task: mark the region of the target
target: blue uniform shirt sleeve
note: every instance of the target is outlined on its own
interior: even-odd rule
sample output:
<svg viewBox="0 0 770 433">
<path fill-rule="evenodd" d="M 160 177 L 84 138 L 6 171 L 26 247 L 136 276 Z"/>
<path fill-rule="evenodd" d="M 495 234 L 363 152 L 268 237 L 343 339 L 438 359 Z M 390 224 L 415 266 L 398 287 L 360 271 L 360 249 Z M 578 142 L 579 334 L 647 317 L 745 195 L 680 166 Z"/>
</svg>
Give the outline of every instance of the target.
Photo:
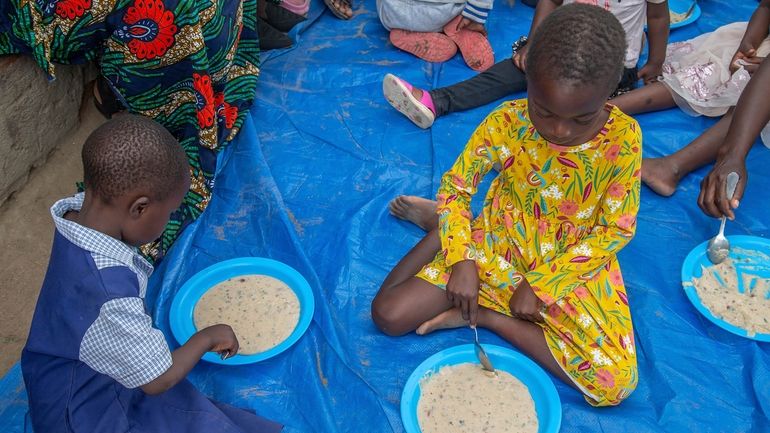
<svg viewBox="0 0 770 433">
<path fill-rule="evenodd" d="M 103 304 L 97 318 L 86 332 L 80 345 L 79 359 L 94 370 L 112 378 L 127 388 L 135 388 L 151 382 L 171 367 L 172 361 L 170 350 L 161 331 L 152 327 L 152 319 L 146 314 L 142 299 L 137 297 L 115 298 Z"/>
<path fill-rule="evenodd" d="M 488 15 L 493 6 L 493 0 L 466 0 L 464 8 L 462 12 L 462 16 L 478 23 L 484 24 L 487 21 Z"/>
</svg>

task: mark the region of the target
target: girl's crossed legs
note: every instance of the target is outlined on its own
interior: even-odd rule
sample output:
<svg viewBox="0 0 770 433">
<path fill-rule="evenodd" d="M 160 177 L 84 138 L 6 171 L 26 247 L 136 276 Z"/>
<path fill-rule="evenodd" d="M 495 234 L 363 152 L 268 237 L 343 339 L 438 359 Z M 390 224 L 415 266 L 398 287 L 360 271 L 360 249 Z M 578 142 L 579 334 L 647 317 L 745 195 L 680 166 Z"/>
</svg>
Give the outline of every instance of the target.
<svg viewBox="0 0 770 433">
<path fill-rule="evenodd" d="M 469 324 L 448 299 L 444 290 L 426 281 L 415 276 L 423 267 L 434 259 L 441 246 L 438 232 L 435 228 L 427 234 L 396 266 L 386 278 L 372 303 L 372 317 L 376 325 L 385 333 L 392 336 L 399 336 L 416 330 L 418 334 L 426 334 L 438 329 L 461 327 Z M 491 330 L 524 352 L 566 383 L 579 389 L 556 361 L 549 350 L 542 328 L 531 322 L 507 316 L 479 305 L 478 326 Z"/>
<path fill-rule="evenodd" d="M 558 378 L 583 393 L 592 405 L 602 406 L 618 404 L 634 390 L 637 376 L 630 316 L 626 319 L 630 325 L 624 329 L 605 327 L 599 330 L 594 322 L 587 328 L 578 329 L 580 320 L 575 317 L 575 299 L 565 298 L 560 306 L 555 304 L 548 308 L 548 315 L 542 325 L 515 318 L 481 305 L 478 314 L 478 326 L 491 330 L 525 353 Z M 461 327 L 468 324 L 450 301 L 441 287 L 416 276 L 429 263 L 436 267 L 435 258 L 441 247 L 437 229 L 433 229 L 400 261 L 386 278 L 372 303 L 372 319 L 385 334 L 398 336 L 414 331 L 422 335 L 438 329 Z M 586 297 L 606 282 L 599 280 L 595 284 L 582 288 L 581 296 Z M 612 263 L 612 270 L 618 272 L 617 263 Z M 598 337 L 599 344 L 594 346 L 593 337 Z M 481 274 L 492 270 L 486 268 Z"/>
</svg>

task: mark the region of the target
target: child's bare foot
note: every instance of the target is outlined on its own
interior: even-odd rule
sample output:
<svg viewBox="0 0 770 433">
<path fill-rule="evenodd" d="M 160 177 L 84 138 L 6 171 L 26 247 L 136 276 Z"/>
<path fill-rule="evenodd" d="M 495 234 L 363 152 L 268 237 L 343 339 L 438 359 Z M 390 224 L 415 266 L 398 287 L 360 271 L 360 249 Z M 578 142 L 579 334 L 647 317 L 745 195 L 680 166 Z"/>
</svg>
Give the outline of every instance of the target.
<svg viewBox="0 0 770 433">
<path fill-rule="evenodd" d="M 435 201 L 415 196 L 406 196 L 402 195 L 392 200 L 389 204 L 390 213 L 400 219 L 412 222 L 427 232 L 438 227 L 438 216 L 436 213 L 437 205 Z"/>
<path fill-rule="evenodd" d="M 463 319 L 461 311 L 459 308 L 452 308 L 443 312 L 419 326 L 415 332 L 419 335 L 425 335 L 437 330 L 457 328 L 461 327 L 468 326 L 468 320 Z"/>
<path fill-rule="evenodd" d="M 680 171 L 677 165 L 673 163 L 666 157 L 660 158 L 644 158 L 642 165 L 642 181 L 655 192 L 661 196 L 668 197 L 674 194 L 680 178 Z"/>
</svg>

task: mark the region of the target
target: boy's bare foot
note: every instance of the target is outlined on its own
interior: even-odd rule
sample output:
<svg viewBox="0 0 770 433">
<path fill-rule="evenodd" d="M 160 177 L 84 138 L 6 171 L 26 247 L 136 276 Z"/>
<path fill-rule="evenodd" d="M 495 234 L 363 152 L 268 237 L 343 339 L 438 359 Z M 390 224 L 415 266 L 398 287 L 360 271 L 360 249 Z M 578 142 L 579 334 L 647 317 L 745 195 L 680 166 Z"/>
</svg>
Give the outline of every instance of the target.
<svg viewBox="0 0 770 433">
<path fill-rule="evenodd" d="M 412 222 L 427 232 L 438 227 L 438 216 L 436 213 L 437 205 L 435 201 L 415 196 L 406 196 L 402 195 L 392 200 L 389 204 L 390 213 L 400 219 Z"/>
<path fill-rule="evenodd" d="M 452 308 L 443 312 L 419 326 L 415 332 L 419 335 L 425 335 L 437 330 L 457 328 L 461 327 L 468 326 L 468 320 L 463 319 L 461 311 L 459 308 Z"/>
<path fill-rule="evenodd" d="M 642 165 L 642 181 L 655 192 L 661 196 L 668 197 L 674 194 L 680 178 L 680 171 L 677 165 L 673 163 L 666 157 L 660 158 L 644 158 Z"/>
</svg>

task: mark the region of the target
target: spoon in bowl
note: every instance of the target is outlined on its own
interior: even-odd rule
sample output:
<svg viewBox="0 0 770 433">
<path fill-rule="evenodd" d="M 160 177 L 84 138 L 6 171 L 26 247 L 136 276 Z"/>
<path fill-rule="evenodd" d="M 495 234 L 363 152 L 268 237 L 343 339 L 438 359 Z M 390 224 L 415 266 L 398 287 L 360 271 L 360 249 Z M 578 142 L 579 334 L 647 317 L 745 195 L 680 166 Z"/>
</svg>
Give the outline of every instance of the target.
<svg viewBox="0 0 770 433">
<path fill-rule="evenodd" d="M 484 349 L 479 342 L 477 329 L 475 326 L 471 326 L 474 332 L 475 338 L 475 351 L 476 355 L 480 362 L 484 370 L 486 370 L 492 373 L 495 373 L 495 369 L 492 364 L 487 354 Z"/>
<path fill-rule="evenodd" d="M 728 240 L 724 235 L 724 230 L 726 221 L 726 217 L 722 215 L 719 233 L 709 241 L 707 249 L 707 255 L 710 261 L 714 264 L 718 264 L 724 261 L 729 256 L 730 245 Z M 726 186 L 726 195 L 728 200 L 732 200 L 739 179 L 739 175 L 735 172 L 730 172 L 727 177 Z"/>
</svg>

